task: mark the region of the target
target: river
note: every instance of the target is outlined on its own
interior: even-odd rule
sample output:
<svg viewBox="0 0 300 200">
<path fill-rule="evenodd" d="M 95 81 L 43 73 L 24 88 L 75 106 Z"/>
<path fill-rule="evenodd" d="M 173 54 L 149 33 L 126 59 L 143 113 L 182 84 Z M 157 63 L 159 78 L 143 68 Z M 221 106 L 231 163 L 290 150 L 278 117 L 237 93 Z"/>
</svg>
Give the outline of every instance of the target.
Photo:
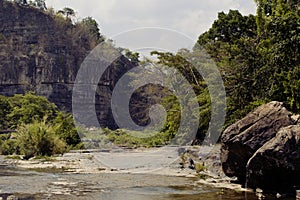
<svg viewBox="0 0 300 200">
<path fill-rule="evenodd" d="M 178 171 L 178 164 L 169 164 L 178 156 L 176 148 L 169 147 L 158 150 L 140 150 L 132 151 L 118 150 L 114 152 L 71 152 L 56 158 L 56 161 L 51 162 L 7 160 L 4 156 L 0 156 L 0 200 L 6 200 L 7 197 L 12 195 L 16 196 L 18 200 L 25 199 L 79 199 L 121 200 L 206 200 L 240 200 L 244 199 L 249 200 L 254 200 L 259 199 L 255 193 L 228 189 L 217 188 L 215 184 L 209 186 L 200 182 L 197 176 L 192 177 L 186 176 L 190 171 Z M 218 147 L 216 151 L 212 151 L 211 156 L 213 159 L 212 164 L 217 164 L 215 157 L 218 153 Z M 196 149 L 195 152 L 207 152 L 207 147 L 201 147 L 201 149 Z M 268 196 L 264 199 L 277 199 L 276 197 Z M 110 170 L 115 168 L 119 168 L 116 170 Z M 69 169 L 65 168 L 69 165 Z"/>
<path fill-rule="evenodd" d="M 20 199 L 90 199 L 113 200 L 185 200 L 197 200 L 201 199 L 210 200 L 220 199 L 225 200 L 237 200 L 244 199 L 253 200 L 258 198 L 254 193 L 237 192 L 232 190 L 224 190 L 197 184 L 195 178 L 178 177 L 146 174 L 133 174 L 111 173 L 89 174 L 70 174 L 58 172 L 40 172 L 5 166 L 1 166 L 0 171 L 0 196 L 4 199 L 10 195 L 14 195 Z"/>
</svg>

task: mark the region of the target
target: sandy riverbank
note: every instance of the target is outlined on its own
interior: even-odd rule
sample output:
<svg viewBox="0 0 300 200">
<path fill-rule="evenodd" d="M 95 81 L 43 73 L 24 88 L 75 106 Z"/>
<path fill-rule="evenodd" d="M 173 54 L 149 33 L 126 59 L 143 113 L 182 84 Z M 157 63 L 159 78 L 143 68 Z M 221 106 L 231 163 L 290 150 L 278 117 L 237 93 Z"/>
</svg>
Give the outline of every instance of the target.
<svg viewBox="0 0 300 200">
<path fill-rule="evenodd" d="M 219 188 L 227 188 L 241 191 L 245 190 L 240 185 L 231 183 L 232 179 L 226 177 L 222 171 L 219 156 L 221 146 L 217 145 L 213 147 L 204 146 L 196 147 L 168 147 L 145 149 L 123 149 L 119 148 L 99 150 L 72 151 L 61 156 L 55 157 L 50 161 L 30 159 L 32 160 L 19 160 L 1 159 L 2 164 L 9 165 L 13 165 L 20 168 L 44 172 L 55 172 L 81 174 L 117 173 L 142 174 L 148 174 L 168 176 L 173 176 L 192 177 L 196 179 L 195 184 L 204 184 Z M 188 157 L 192 158 L 194 162 L 204 164 L 206 169 L 199 174 L 193 169 L 188 168 L 188 162 L 183 168 L 181 164 L 183 159 L 178 155 L 183 151 L 188 151 Z"/>
</svg>

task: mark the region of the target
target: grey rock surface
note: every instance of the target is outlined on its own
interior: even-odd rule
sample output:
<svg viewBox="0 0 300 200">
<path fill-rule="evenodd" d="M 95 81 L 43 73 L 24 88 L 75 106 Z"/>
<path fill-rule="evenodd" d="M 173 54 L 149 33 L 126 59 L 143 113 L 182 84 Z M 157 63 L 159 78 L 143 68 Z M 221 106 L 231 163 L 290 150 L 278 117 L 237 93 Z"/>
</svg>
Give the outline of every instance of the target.
<svg viewBox="0 0 300 200">
<path fill-rule="evenodd" d="M 257 150 L 270 140 L 275 137 L 280 128 L 295 124 L 296 123 L 292 118 L 292 113 L 285 108 L 282 103 L 274 101 L 259 107 L 255 110 L 242 119 L 227 128 L 224 132 L 221 139 L 222 146 L 221 147 L 221 157 L 222 167 L 225 174 L 230 177 L 237 177 L 241 183 L 245 183 L 246 179 L 246 166 L 248 161 L 254 154 Z"/>
<path fill-rule="evenodd" d="M 265 191 L 267 190 L 280 192 L 284 191 L 288 191 L 292 192 L 300 186 L 300 125 L 292 125 L 281 129 L 274 138 L 267 142 L 260 148 L 256 151 L 254 155 L 249 159 L 247 166 L 247 186 L 254 188 L 260 188 Z"/>
</svg>

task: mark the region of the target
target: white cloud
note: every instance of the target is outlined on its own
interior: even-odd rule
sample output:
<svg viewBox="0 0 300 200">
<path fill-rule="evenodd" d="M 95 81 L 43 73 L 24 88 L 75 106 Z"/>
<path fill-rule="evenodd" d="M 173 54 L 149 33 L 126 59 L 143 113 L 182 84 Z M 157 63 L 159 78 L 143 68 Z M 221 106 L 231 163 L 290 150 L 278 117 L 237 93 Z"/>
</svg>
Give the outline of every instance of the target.
<svg viewBox="0 0 300 200">
<path fill-rule="evenodd" d="M 108 37 L 110 37 L 124 31 L 142 27 L 159 27 L 172 29 L 186 34 L 196 40 L 200 34 L 206 31 L 217 17 L 217 13 L 222 11 L 226 12 L 230 9 L 238 9 L 244 14 L 255 13 L 255 7 L 254 0 L 170 0 L 88 0 L 90 1 L 82 0 L 48 0 L 47 5 L 55 8 L 56 9 L 61 9 L 64 7 L 70 7 L 77 11 L 77 15 L 81 18 L 88 16 L 91 16 L 97 20 L 100 25 L 101 32 Z"/>
</svg>

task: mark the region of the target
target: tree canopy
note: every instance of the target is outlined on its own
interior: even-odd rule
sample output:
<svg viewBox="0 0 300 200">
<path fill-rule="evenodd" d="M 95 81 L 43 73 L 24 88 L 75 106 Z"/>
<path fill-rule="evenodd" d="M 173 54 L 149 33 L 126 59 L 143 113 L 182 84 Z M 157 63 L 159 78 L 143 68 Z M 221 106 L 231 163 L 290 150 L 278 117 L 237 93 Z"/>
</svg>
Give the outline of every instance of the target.
<svg viewBox="0 0 300 200">
<path fill-rule="evenodd" d="M 155 64 L 158 66 L 167 66 L 177 69 L 186 79 L 193 88 L 197 96 L 197 101 L 200 107 L 200 118 L 196 143 L 201 143 L 207 133 L 212 113 L 211 106 L 211 98 L 206 83 L 201 75 L 194 69 L 192 64 L 186 58 L 194 55 L 199 47 L 204 48 L 217 65 L 225 84 L 227 104 L 225 127 L 240 119 L 258 106 L 269 101 L 282 101 L 288 109 L 300 113 L 300 63 L 299 59 L 300 33 L 299 2 L 294 0 L 257 0 L 257 15 L 252 15 L 244 16 L 237 10 L 231 10 L 227 13 L 221 11 L 209 30 L 199 36 L 197 43 L 192 51 L 181 50 L 176 54 L 165 52 L 151 52 L 156 55 L 158 60 Z M 159 102 L 167 109 L 167 121 L 162 132 L 172 138 L 177 130 L 181 119 L 180 106 L 175 96 L 167 90 L 165 90 L 165 96 L 156 96 L 163 99 Z M 157 94 L 163 89 L 152 86 L 148 86 L 148 88 L 142 90 L 140 95 L 151 91 Z M 136 109 L 141 111 L 140 116 L 145 116 L 146 109 Z M 199 64 L 209 67 L 205 62 Z M 190 111 L 191 116 L 198 113 Z M 134 106 L 139 107 L 138 102 Z"/>
<path fill-rule="evenodd" d="M 69 18 L 75 16 L 75 12 L 72 8 L 66 7 L 64 8 L 62 9 L 64 10 L 60 10 L 56 13 L 64 15 L 67 19 L 71 19 Z"/>
<path fill-rule="evenodd" d="M 227 14 L 219 13 L 218 19 L 214 22 L 210 30 L 199 37 L 198 44 L 203 46 L 217 63 L 223 75 L 225 81 L 228 99 L 228 118 L 232 118 L 231 122 L 241 117 L 249 111 L 248 109 L 267 101 L 275 100 L 284 102 L 288 108 L 296 112 L 300 112 L 299 95 L 299 81 L 300 77 L 299 70 L 300 23 L 299 12 L 299 1 L 270 0 L 257 0 L 257 16 L 243 16 L 237 11 L 231 11 Z"/>
</svg>

